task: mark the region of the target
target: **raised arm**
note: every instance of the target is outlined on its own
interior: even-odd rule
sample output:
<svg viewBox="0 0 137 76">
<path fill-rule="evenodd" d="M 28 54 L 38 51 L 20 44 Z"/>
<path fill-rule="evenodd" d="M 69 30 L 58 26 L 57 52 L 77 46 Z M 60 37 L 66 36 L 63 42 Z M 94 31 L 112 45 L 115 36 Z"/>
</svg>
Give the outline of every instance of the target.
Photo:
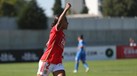
<svg viewBox="0 0 137 76">
<path fill-rule="evenodd" d="M 67 3 L 63 11 L 59 17 L 58 22 L 56 24 L 57 30 L 61 29 L 59 28 L 62 27 L 61 23 L 66 14 L 66 12 L 70 9 L 71 5 L 70 3 Z"/>
</svg>

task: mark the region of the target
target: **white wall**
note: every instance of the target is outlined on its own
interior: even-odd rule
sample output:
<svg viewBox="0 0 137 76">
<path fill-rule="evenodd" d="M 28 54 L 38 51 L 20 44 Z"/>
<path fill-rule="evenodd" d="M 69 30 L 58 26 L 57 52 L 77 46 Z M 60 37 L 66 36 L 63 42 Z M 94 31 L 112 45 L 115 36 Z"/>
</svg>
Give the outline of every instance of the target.
<svg viewBox="0 0 137 76">
<path fill-rule="evenodd" d="M 72 6 L 71 8 L 71 12 L 74 13 L 79 14 L 81 12 L 84 5 L 83 2 L 83 0 L 66 0 L 65 3 L 70 2 Z"/>
<path fill-rule="evenodd" d="M 86 0 L 86 4 L 89 10 L 89 12 L 88 13 L 94 16 L 99 16 L 100 14 L 99 10 L 99 6 L 97 5 L 99 5 L 98 0 Z"/>
</svg>

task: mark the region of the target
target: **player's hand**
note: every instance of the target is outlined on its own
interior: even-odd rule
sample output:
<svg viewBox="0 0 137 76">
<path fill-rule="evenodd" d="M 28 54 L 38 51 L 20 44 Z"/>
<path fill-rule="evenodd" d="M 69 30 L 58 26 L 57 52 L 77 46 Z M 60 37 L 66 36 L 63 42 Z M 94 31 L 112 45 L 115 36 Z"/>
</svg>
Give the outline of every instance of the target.
<svg viewBox="0 0 137 76">
<path fill-rule="evenodd" d="M 71 4 L 69 3 L 67 3 L 65 8 L 68 10 L 71 6 Z"/>
</svg>

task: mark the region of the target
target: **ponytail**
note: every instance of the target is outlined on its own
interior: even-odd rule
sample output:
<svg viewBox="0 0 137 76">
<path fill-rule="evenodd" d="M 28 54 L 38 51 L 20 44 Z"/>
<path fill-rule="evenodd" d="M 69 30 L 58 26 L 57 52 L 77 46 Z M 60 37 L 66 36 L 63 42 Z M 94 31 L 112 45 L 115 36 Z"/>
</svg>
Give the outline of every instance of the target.
<svg viewBox="0 0 137 76">
<path fill-rule="evenodd" d="M 54 21 L 51 25 L 51 27 L 54 27 L 58 21 L 58 16 L 55 16 Z"/>
</svg>

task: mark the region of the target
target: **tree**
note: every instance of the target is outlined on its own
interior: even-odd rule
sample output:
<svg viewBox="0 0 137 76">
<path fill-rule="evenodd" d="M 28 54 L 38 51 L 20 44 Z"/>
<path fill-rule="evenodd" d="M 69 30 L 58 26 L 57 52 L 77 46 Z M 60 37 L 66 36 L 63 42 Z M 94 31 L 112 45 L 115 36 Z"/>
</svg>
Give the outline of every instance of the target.
<svg viewBox="0 0 137 76">
<path fill-rule="evenodd" d="M 81 12 L 83 14 L 87 14 L 88 13 L 88 9 L 85 3 L 85 0 L 83 0 L 84 7 L 83 8 Z"/>
<path fill-rule="evenodd" d="M 53 13 L 53 15 L 60 15 L 62 13 L 63 9 L 61 6 L 61 0 L 55 0 L 55 3 L 53 9 L 52 7 Z"/>
<path fill-rule="evenodd" d="M 128 17 L 132 17 L 137 16 L 137 10 L 136 12 L 137 4 L 137 0 L 103 0 L 102 5 L 102 14 L 105 16 L 109 16 L 116 17 L 121 16 Z"/>
<path fill-rule="evenodd" d="M 17 12 L 17 16 L 21 13 L 23 9 L 27 6 L 29 2 L 25 0 L 17 0 L 15 4 L 15 5 Z"/>
<path fill-rule="evenodd" d="M 47 28 L 47 19 L 46 15 L 45 15 L 43 10 L 40 8 L 38 6 L 36 2 L 36 0 L 31 0 L 33 1 L 30 1 L 28 5 L 22 10 L 22 14 L 21 12 L 19 16 L 17 23 L 18 22 L 19 29 L 31 29 L 35 30 L 38 29 L 36 30 L 45 29 Z"/>
<path fill-rule="evenodd" d="M 23 8 L 26 3 L 26 1 L 24 0 L 0 0 L 0 16 L 17 16 L 20 10 Z"/>
<path fill-rule="evenodd" d="M 17 14 L 15 6 L 14 7 L 15 0 L 10 0 L 12 1 L 8 0 L 0 0 L 0 16 L 15 16 Z"/>
<path fill-rule="evenodd" d="M 88 13 L 88 9 L 87 6 L 84 6 L 81 12 L 81 14 L 87 14 Z"/>
<path fill-rule="evenodd" d="M 15 16 L 17 14 L 15 6 L 6 2 L 5 1 L 1 7 L 2 12 L 1 10 L 1 16 Z"/>
</svg>

